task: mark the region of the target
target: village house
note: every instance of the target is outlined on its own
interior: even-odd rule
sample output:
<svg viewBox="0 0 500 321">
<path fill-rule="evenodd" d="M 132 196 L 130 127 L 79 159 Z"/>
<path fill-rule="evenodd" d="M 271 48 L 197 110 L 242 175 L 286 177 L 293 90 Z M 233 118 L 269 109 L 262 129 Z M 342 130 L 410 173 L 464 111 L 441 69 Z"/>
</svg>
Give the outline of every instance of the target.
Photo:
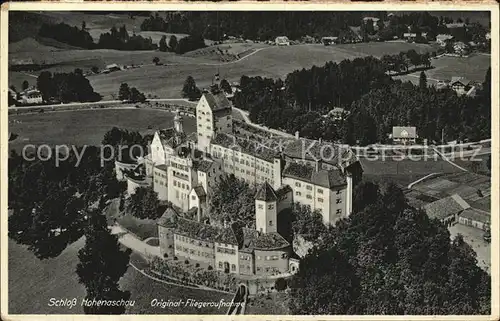
<svg viewBox="0 0 500 321">
<path fill-rule="evenodd" d="M 406 126 L 400 127 L 402 126 L 395 126 L 392 131 L 392 135 L 390 135 L 390 138 L 392 138 L 394 144 L 405 144 L 403 145 L 411 144 L 415 144 L 417 136 L 416 131 L 416 127 Z"/>
<path fill-rule="evenodd" d="M 379 18 L 373 17 L 364 17 L 363 19 L 363 23 L 365 24 L 369 22 L 371 19 L 373 26 L 374 30 L 378 30 L 379 28 L 378 23 L 380 20 Z"/>
<path fill-rule="evenodd" d="M 339 38 L 337 37 L 322 37 L 321 40 L 322 43 L 326 46 L 333 44 L 335 44 L 339 43 Z"/>
<path fill-rule="evenodd" d="M 464 95 L 473 96 L 475 93 L 476 89 L 473 83 L 469 80 L 465 78 L 461 77 L 452 77 L 451 82 L 450 80 L 449 87 L 451 88 L 459 95 Z"/>
<path fill-rule="evenodd" d="M 424 206 L 424 209 L 429 218 L 437 218 L 447 226 L 457 223 L 458 218 L 461 213 L 470 208 L 470 205 L 457 194 L 453 194 L 453 195 L 443 198 L 428 204 Z"/>
<path fill-rule="evenodd" d="M 448 34 L 440 34 L 436 36 L 436 41 L 441 47 L 445 47 L 447 43 L 453 39 L 454 38 L 452 35 Z"/>
<path fill-rule="evenodd" d="M 454 52 L 458 55 L 462 56 L 467 54 L 468 52 L 468 46 L 463 42 L 458 41 L 460 42 L 455 42 L 453 45 Z"/>
<path fill-rule="evenodd" d="M 279 46 L 288 46 L 290 45 L 290 41 L 287 36 L 279 36 L 275 38 L 275 44 Z"/>
<path fill-rule="evenodd" d="M 19 93 L 19 101 L 23 104 L 39 104 L 43 103 L 43 100 L 42 95 L 40 91 L 34 88 L 29 88 Z"/>
</svg>

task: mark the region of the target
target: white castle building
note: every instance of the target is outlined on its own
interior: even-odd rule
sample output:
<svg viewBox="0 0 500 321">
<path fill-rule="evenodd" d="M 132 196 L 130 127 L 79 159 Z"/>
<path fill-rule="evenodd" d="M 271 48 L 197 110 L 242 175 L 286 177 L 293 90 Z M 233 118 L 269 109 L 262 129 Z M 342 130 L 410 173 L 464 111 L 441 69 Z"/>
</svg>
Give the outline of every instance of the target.
<svg viewBox="0 0 500 321">
<path fill-rule="evenodd" d="M 231 104 L 222 92 L 205 92 L 196 106 L 196 133 L 188 135 L 184 132 L 182 118 L 176 113 L 173 127 L 156 131 L 150 147 L 151 153 L 144 158 L 145 174 L 138 178 L 133 175 L 123 175 L 120 164 L 116 166 L 118 179 L 127 179 L 130 195 L 139 186 L 152 186 L 157 193 L 160 200 L 169 201 L 180 211 L 186 212 L 194 208 L 205 209 L 214 187 L 221 175 L 230 174 L 255 186 L 267 183 L 276 191 L 287 187 L 291 192 L 283 195 L 292 198 L 287 204 L 296 202 L 310 206 L 312 210 L 317 210 L 322 214 L 324 223 L 334 224 L 338 219 L 348 216 L 352 210 L 352 193 L 355 182 L 361 178 L 362 170 L 358 160 L 349 148 L 344 148 L 325 142 L 296 138 L 277 144 L 276 148 L 235 133 L 233 126 Z M 275 227 L 269 225 L 270 221 L 277 221 L 268 217 L 256 218 L 257 230 L 264 232 L 274 231 Z M 275 211 L 267 211 L 271 215 L 277 216 Z M 261 210 L 259 205 L 256 215 Z"/>
</svg>

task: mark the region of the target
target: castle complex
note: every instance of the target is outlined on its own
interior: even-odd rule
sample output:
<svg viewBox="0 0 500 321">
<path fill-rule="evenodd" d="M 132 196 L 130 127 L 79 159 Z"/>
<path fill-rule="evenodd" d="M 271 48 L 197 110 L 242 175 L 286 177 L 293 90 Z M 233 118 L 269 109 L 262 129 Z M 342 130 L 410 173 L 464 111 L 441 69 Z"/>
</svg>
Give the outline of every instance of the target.
<svg viewBox="0 0 500 321">
<path fill-rule="evenodd" d="M 152 186 L 160 200 L 172 202 L 173 208 L 168 209 L 158 223 L 161 253 L 165 256 L 178 256 L 207 264 L 215 269 L 231 273 L 254 275 L 269 275 L 296 271 L 298 264 L 290 244 L 277 231 L 279 212 L 292 207 L 294 202 L 309 206 L 320 213 L 325 224 L 334 224 L 338 219 L 348 216 L 352 209 L 352 198 L 353 186 L 360 178 L 362 172 L 359 162 L 350 149 L 342 149 L 338 146 L 300 138 L 286 139 L 275 146 L 269 146 L 269 142 L 242 135 L 234 128 L 231 104 L 222 92 L 204 92 L 196 107 L 196 133 L 184 133 L 182 118 L 179 114 L 175 115 L 173 128 L 156 131 L 150 147 L 151 153 L 144 158 L 144 175 L 123 175 L 122 170 L 129 170 L 125 164 L 117 163 L 117 178 L 127 180 L 129 195 L 139 186 Z M 230 225 L 225 222 L 211 222 L 208 205 L 212 192 L 222 175 L 233 175 L 257 188 L 255 199 L 255 229 Z"/>
</svg>

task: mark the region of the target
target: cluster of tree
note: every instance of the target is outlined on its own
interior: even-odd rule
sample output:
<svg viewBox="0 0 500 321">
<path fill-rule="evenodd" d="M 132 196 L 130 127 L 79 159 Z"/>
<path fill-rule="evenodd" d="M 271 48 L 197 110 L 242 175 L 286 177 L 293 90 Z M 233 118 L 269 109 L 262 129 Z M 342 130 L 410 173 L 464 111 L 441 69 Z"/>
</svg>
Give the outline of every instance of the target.
<svg viewBox="0 0 500 321">
<path fill-rule="evenodd" d="M 196 86 L 196 83 L 192 76 L 188 76 L 185 81 L 182 90 L 182 95 L 184 98 L 188 98 L 190 100 L 196 100 L 200 98 L 202 94 L 201 90 Z"/>
<path fill-rule="evenodd" d="M 122 162 L 131 162 L 138 159 L 137 158 L 146 154 L 147 149 L 152 140 L 152 136 L 151 134 L 143 136 L 137 131 L 130 131 L 114 127 L 107 132 L 106 132 L 102 141 L 102 146 L 111 146 L 112 150 L 103 149 L 103 157 L 106 159 L 112 158 Z M 131 147 L 135 146 L 135 148 Z"/>
<path fill-rule="evenodd" d="M 210 220 L 213 222 L 224 223 L 240 223 L 249 228 L 255 228 L 255 189 L 247 184 L 245 181 L 239 180 L 233 175 L 227 175 L 220 178 L 211 194 L 209 205 Z"/>
<path fill-rule="evenodd" d="M 425 213 L 408 205 L 403 192 L 394 185 L 389 184 L 378 186 L 368 183 L 357 185 L 354 203 L 358 206 L 349 217 L 338 222 L 325 233 L 322 240 L 301 261 L 301 268 L 291 281 L 290 311 L 294 314 L 363 314 L 434 315 L 490 314 L 491 279 L 487 273 L 478 267 L 475 253 L 460 235 L 450 242 L 450 235 L 446 227 L 438 219 L 429 219 Z"/>
<path fill-rule="evenodd" d="M 305 240 L 311 242 L 317 242 L 327 231 L 327 227 L 323 222 L 323 218 L 320 212 L 316 210 L 312 211 L 310 206 L 302 205 L 298 203 L 294 203 L 291 213 L 292 226 L 292 230 L 294 235 L 299 235 Z"/>
<path fill-rule="evenodd" d="M 421 77 L 421 83 L 418 87 L 409 82 L 404 83 L 397 81 L 386 87 L 374 89 L 360 99 L 352 103 L 349 114 L 342 126 L 342 140 L 350 145 L 358 142 L 362 145 L 388 141 L 387 134 L 391 132 L 393 126 L 417 126 L 419 137 L 440 142 L 443 134 L 445 141 L 456 139 L 460 140 L 469 139 L 473 141 L 486 138 L 491 136 L 491 101 L 489 89 L 491 85 L 488 74 L 482 87 L 488 90 L 478 90 L 476 97 L 459 96 L 451 89 L 447 88 L 438 90 L 434 87 L 427 87 L 425 77 Z"/>
<path fill-rule="evenodd" d="M 131 252 L 130 248 L 122 252 L 116 235 L 112 235 L 109 230 L 107 223 L 106 218 L 102 213 L 105 208 L 104 202 L 100 201 L 98 207 L 87 210 L 86 214 L 88 218 L 85 224 L 84 232 L 85 238 L 85 246 L 79 250 L 78 254 L 79 262 L 76 267 L 76 272 L 80 283 L 84 285 L 86 289 L 86 300 L 102 300 L 117 301 L 130 299 L 130 292 L 121 290 L 118 282 L 127 271 Z M 120 305 L 112 306 L 100 305 L 84 305 L 84 313 L 89 314 L 121 314 L 125 313 L 126 307 Z"/>
<path fill-rule="evenodd" d="M 65 103 L 70 102 L 89 102 L 98 101 L 102 98 L 99 94 L 95 92 L 88 79 L 83 74 L 83 70 L 76 68 L 74 72 L 66 73 L 55 73 L 53 74 L 47 71 L 41 72 L 37 79 L 37 89 L 41 92 L 43 100 L 46 101 L 54 100 Z"/>
<path fill-rule="evenodd" d="M 153 50 L 157 49 L 157 45 L 153 43 L 152 38 L 145 38 L 139 35 L 133 34 L 131 37 L 128 33 L 125 26 L 123 26 L 118 29 L 115 27 L 110 28 L 110 32 L 101 34 L 98 42 L 96 46 L 98 48 L 108 49 L 125 50 Z"/>
<path fill-rule="evenodd" d="M 119 90 L 118 95 L 119 100 L 135 103 L 137 102 L 141 102 L 142 103 L 146 101 L 146 96 L 136 88 L 134 87 L 130 88 L 128 84 L 123 82 L 120 86 Z"/>
<path fill-rule="evenodd" d="M 167 52 L 168 51 L 172 52 L 176 52 L 178 41 L 176 36 L 175 35 L 171 35 L 169 38 L 168 45 L 167 44 L 166 36 L 164 35 L 163 35 L 159 43 L 159 50 L 163 52 Z"/>
<path fill-rule="evenodd" d="M 101 196 L 114 197 L 121 192 L 120 186 L 111 184 L 116 180 L 112 172 L 112 167 L 101 167 L 100 148 L 88 146 L 84 148 L 73 149 L 66 155 L 58 155 L 60 160 L 56 160 L 56 149 L 52 150 L 46 161 L 36 157 L 31 162 L 32 155 L 26 158 L 12 151 L 9 160 L 9 202 L 8 207 L 14 212 L 9 218 L 9 236 L 17 242 L 28 246 L 38 258 L 48 258 L 58 256 L 67 245 L 79 239 L 83 233 L 83 224 L 85 220 L 85 208 L 98 201 Z"/>
<path fill-rule="evenodd" d="M 135 193 L 131 195 L 127 205 L 127 211 L 132 215 L 138 218 L 143 219 L 156 219 L 160 217 L 163 213 L 163 207 L 161 207 L 157 192 L 154 191 L 152 187 L 138 187 L 135 191 Z"/>
<path fill-rule="evenodd" d="M 393 126 L 417 126 L 420 137 L 440 141 L 442 129 L 446 139 L 472 139 L 490 137 L 490 89 L 491 83 L 489 74 L 475 97 L 459 96 L 451 89 L 427 88 L 425 73 L 421 78 L 419 86 L 394 80 L 386 74 L 386 70 L 400 64 L 392 61 L 402 58 L 407 66 L 411 64 L 428 65 L 428 55 L 410 51 L 396 56 L 384 56 L 383 61 L 370 57 L 345 60 L 339 63 L 327 62 L 324 67 L 313 67 L 288 74 L 286 80 L 242 76 L 240 82 L 241 91 L 236 93 L 233 100 L 235 106 L 248 111 L 250 119 L 254 122 L 291 133 L 299 132 L 302 136 L 316 139 L 320 138 L 331 141 L 366 144 L 387 141 L 387 133 L 391 132 Z M 342 107 L 351 115 L 347 119 L 338 121 L 322 116 L 335 106 Z"/>
<path fill-rule="evenodd" d="M 206 45 L 202 36 L 194 35 L 189 35 L 191 36 L 184 37 L 179 40 L 172 41 L 172 35 L 171 40 L 170 42 L 169 40 L 169 47 L 170 49 L 178 54 L 183 54 L 187 52 L 206 47 Z"/>
<path fill-rule="evenodd" d="M 161 31 L 171 33 L 181 33 L 201 36 L 207 39 L 219 41 L 229 36 L 240 37 L 253 40 L 273 40 L 278 36 L 286 35 L 291 39 L 299 39 L 307 34 L 319 38 L 323 36 L 337 36 L 349 26 L 359 26 L 364 13 L 359 11 L 349 12 L 322 12 L 312 11 L 282 12 L 264 11 L 258 12 L 254 11 L 222 12 L 205 12 L 192 11 L 188 12 L 167 12 L 164 18 L 157 13 L 144 20 L 141 26 L 142 31 Z M 255 21 L 260 21 L 259 26 L 255 26 Z"/>
<path fill-rule="evenodd" d="M 417 69 L 420 67 L 429 68 L 431 67 L 431 63 L 430 59 L 431 55 L 429 52 L 421 53 L 423 54 L 417 52 L 413 49 L 406 52 L 401 52 L 396 55 L 385 55 L 381 57 L 381 61 L 385 66 L 387 71 L 396 72 L 394 73 L 409 72 L 410 70 L 410 66 L 413 66 L 413 69 Z"/>
<path fill-rule="evenodd" d="M 83 23 L 81 29 L 75 26 L 71 26 L 62 22 L 58 24 L 51 24 L 45 23 L 40 27 L 38 35 L 42 37 L 54 39 L 60 42 L 65 43 L 70 45 L 87 49 L 91 49 L 95 47 L 95 45 L 92 37 L 89 33 L 85 28 L 85 23 Z"/>
</svg>

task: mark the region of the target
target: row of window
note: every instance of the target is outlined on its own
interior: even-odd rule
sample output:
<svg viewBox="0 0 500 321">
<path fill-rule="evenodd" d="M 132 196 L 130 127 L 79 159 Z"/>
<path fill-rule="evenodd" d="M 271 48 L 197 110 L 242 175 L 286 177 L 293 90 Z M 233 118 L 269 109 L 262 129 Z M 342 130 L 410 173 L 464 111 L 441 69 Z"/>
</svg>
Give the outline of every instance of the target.
<svg viewBox="0 0 500 321">
<path fill-rule="evenodd" d="M 280 259 L 280 257 L 276 255 L 272 256 L 264 256 L 266 257 L 257 256 L 257 260 L 264 260 L 268 261 L 272 260 L 276 260 Z M 282 253 L 281 256 L 282 259 L 286 259 L 288 257 L 286 253 Z"/>
<path fill-rule="evenodd" d="M 181 188 L 189 191 L 190 189 L 190 185 L 186 183 L 182 183 L 176 180 L 173 180 L 173 186 Z"/>
<path fill-rule="evenodd" d="M 185 165 L 180 164 L 173 162 L 171 162 L 171 166 L 180 170 L 187 171 L 189 171 L 189 167 Z"/>
<path fill-rule="evenodd" d="M 219 247 L 217 247 L 217 252 L 220 253 L 234 255 L 236 253 L 234 249 L 230 249 Z"/>
<path fill-rule="evenodd" d="M 270 210 L 274 209 L 274 204 L 268 204 L 268 209 Z M 258 207 L 258 209 L 263 209 L 263 204 L 259 204 Z"/>
<path fill-rule="evenodd" d="M 166 174 L 160 173 L 155 171 L 154 174 L 156 176 L 164 178 L 167 178 Z"/>
<path fill-rule="evenodd" d="M 165 183 L 161 180 L 157 181 L 159 180 L 156 179 L 154 180 L 155 184 L 158 184 L 162 186 L 167 186 L 167 185 L 166 181 Z"/>
<path fill-rule="evenodd" d="M 215 255 L 213 253 L 200 251 L 199 250 L 195 251 L 195 250 L 184 247 L 177 245 L 175 247 L 177 251 L 186 253 L 191 255 L 195 255 L 199 257 L 203 257 L 211 259 L 215 259 Z"/>
<path fill-rule="evenodd" d="M 231 271 L 236 271 L 236 266 L 235 264 L 231 264 Z M 224 265 L 222 261 L 219 261 L 219 268 L 222 269 L 224 268 Z"/>
</svg>

